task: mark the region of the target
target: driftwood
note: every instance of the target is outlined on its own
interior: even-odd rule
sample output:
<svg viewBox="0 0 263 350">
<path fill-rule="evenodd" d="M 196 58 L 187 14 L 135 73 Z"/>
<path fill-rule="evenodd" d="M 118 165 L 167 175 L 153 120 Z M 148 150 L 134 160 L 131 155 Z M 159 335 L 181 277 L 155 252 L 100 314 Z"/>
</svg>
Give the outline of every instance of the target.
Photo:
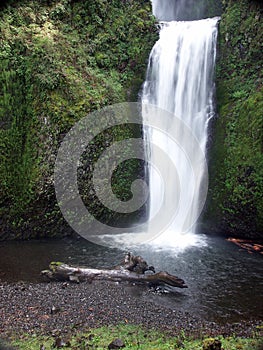
<svg viewBox="0 0 263 350">
<path fill-rule="evenodd" d="M 125 258 L 123 263 L 111 269 L 95 269 L 83 267 L 75 267 L 62 263 L 51 263 L 49 267 L 51 269 L 42 271 L 41 274 L 50 280 L 69 281 L 78 283 L 85 280 L 91 282 L 94 280 L 107 280 L 120 282 L 123 281 L 128 281 L 138 283 L 144 283 L 152 285 L 167 285 L 180 288 L 188 288 L 182 279 L 163 271 L 156 273 L 154 267 L 148 265 L 144 259 L 139 256 L 133 256 L 132 254 L 128 253 Z"/>
<path fill-rule="evenodd" d="M 231 238 L 226 239 L 242 248 L 247 250 L 250 253 L 256 252 L 262 254 L 263 254 L 263 246 L 262 242 L 260 243 L 255 242 L 250 240 L 245 239 Z"/>
</svg>

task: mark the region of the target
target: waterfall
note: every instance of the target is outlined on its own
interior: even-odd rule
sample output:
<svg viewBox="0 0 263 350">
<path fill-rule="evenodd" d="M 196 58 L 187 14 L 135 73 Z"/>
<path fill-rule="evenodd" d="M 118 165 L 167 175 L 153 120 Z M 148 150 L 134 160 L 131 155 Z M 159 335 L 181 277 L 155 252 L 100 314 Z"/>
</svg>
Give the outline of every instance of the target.
<svg viewBox="0 0 263 350">
<path fill-rule="evenodd" d="M 222 11 L 222 5 L 221 0 L 209 0 L 211 1 L 203 0 L 152 0 L 152 9 L 153 13 L 159 20 L 164 21 L 170 21 L 174 20 L 178 21 L 183 20 L 193 20 L 202 19 L 208 17 L 212 17 L 220 15 Z"/>
<path fill-rule="evenodd" d="M 152 0 L 153 13 L 159 20 L 163 20 L 167 21 L 184 19 L 185 20 L 197 19 L 201 19 L 204 11 L 204 5 L 201 1 L 193 0 L 162 0 L 160 1 L 156 0 Z M 198 6 L 195 5 L 198 3 Z"/>
<path fill-rule="evenodd" d="M 217 28 L 219 17 L 187 21 L 163 21 L 170 18 L 171 13 L 180 13 L 180 20 L 187 3 L 193 3 L 193 0 L 152 0 L 154 13 L 157 17 L 162 16 L 162 21 L 159 22 L 159 39 L 151 51 L 140 103 L 123 103 L 108 108 L 109 122 L 117 125 L 125 119 L 125 123 L 140 124 L 143 120 L 143 139 L 137 138 L 112 145 L 111 153 L 105 153 L 100 159 L 101 168 L 97 165 L 95 174 L 96 186 L 103 189 L 99 198 L 106 207 L 121 213 L 132 213 L 136 210 L 148 205 L 148 219 L 126 227 L 112 227 L 99 223 L 94 231 L 97 235 L 88 235 L 94 242 L 109 246 L 115 246 L 128 249 L 146 245 L 154 248 L 154 250 L 165 249 L 177 252 L 189 247 L 207 245 L 203 235 L 196 234 L 196 223 L 205 202 L 208 184 L 208 174 L 205 156 L 207 144 L 208 122 L 214 116 L 213 103 L 214 83 L 213 79 L 216 54 Z M 139 178 L 131 184 L 132 199 L 126 201 L 116 201 L 110 185 L 112 180 L 109 174 L 116 166 L 115 162 L 126 161 L 127 157 L 143 159 L 145 161 L 148 186 Z M 111 167 L 105 167 L 105 159 L 111 160 Z M 84 227 L 83 219 L 76 222 Z M 122 152 L 128 144 L 129 152 Z M 92 124 L 96 123 L 99 118 L 95 118 Z M 81 127 L 80 132 L 87 129 Z M 142 156 L 142 148 L 145 152 Z M 81 217 L 85 217 L 85 211 Z M 175 7 L 180 4 L 180 8 Z"/>
<path fill-rule="evenodd" d="M 168 230 L 155 240 L 160 245 L 184 245 L 193 244 L 199 240 L 196 231 L 196 219 L 200 205 L 199 200 L 202 189 L 203 176 L 205 164 L 199 164 L 198 176 L 191 176 L 191 159 L 195 159 L 196 142 L 203 153 L 206 153 L 208 126 L 209 119 L 214 115 L 213 108 L 213 89 L 214 85 L 213 76 L 216 53 L 217 25 L 219 17 L 191 21 L 181 21 L 159 22 L 160 32 L 159 39 L 154 46 L 151 52 L 148 65 L 146 80 L 143 87 L 142 103 L 156 106 L 174 115 L 174 119 L 169 124 L 164 117 L 161 130 L 150 130 L 145 128 L 144 132 L 147 152 L 151 163 L 156 164 L 159 156 L 152 145 L 158 145 L 169 157 L 175 166 L 179 181 L 175 181 L 169 192 L 178 197 L 178 182 L 180 185 L 180 203 L 175 217 Z M 149 224 L 158 211 L 161 202 L 165 203 L 163 188 L 166 184 L 162 184 L 159 174 L 153 167 L 149 167 L 148 171 L 150 200 L 149 209 Z M 179 144 L 175 145 L 167 136 L 171 128 L 178 128 L 179 138 Z M 164 171 L 170 178 L 169 183 L 173 184 L 174 175 L 171 167 L 168 163 Z M 162 16 L 170 10 L 167 6 L 160 9 Z M 153 10 L 158 11 L 156 0 L 153 4 Z M 182 153 L 182 149 L 188 149 L 187 157 Z M 146 124 L 147 116 L 143 112 L 143 118 Z M 185 132 L 185 128 L 189 129 L 192 136 Z M 147 228 L 151 231 L 151 223 Z M 172 6 L 170 13 L 175 10 Z M 169 1 L 165 4 L 169 6 Z"/>
</svg>

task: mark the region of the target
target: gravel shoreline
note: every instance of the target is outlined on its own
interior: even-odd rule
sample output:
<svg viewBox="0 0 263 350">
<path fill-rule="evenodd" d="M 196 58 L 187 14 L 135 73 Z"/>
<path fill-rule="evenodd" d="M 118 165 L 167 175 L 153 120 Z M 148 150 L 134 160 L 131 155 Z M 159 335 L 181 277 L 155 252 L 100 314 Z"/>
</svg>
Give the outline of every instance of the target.
<svg viewBox="0 0 263 350">
<path fill-rule="evenodd" d="M 163 306 L 157 305 L 153 302 L 142 300 L 131 294 L 125 284 L 119 284 L 101 281 L 95 281 L 90 284 L 85 282 L 80 284 L 58 282 L 42 283 L 12 283 L 0 282 L 0 332 L 2 339 L 25 333 L 34 334 L 52 334 L 56 329 L 62 333 L 70 333 L 76 330 L 85 330 L 102 326 L 123 323 L 142 325 L 146 328 L 164 331 L 172 335 L 178 335 L 182 329 L 187 334 L 196 336 L 221 334 L 226 336 L 232 334 L 249 337 L 261 322 L 257 320 L 253 321 L 245 321 L 224 325 L 206 321 L 196 316 Z"/>
</svg>

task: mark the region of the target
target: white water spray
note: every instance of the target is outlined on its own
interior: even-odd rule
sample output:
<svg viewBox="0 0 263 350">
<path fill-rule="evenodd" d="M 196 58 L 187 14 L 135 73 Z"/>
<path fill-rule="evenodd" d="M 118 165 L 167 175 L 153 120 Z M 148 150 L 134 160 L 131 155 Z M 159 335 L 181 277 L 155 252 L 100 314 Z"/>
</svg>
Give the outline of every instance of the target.
<svg viewBox="0 0 263 350">
<path fill-rule="evenodd" d="M 214 115 L 213 108 L 213 75 L 215 62 L 218 18 L 213 18 L 195 21 L 179 22 L 160 22 L 160 38 L 154 46 L 150 55 L 146 80 L 143 90 L 142 103 L 154 105 L 173 114 L 178 118 L 190 129 L 193 136 L 197 141 L 203 153 L 206 152 L 208 120 Z M 200 243 L 200 236 L 195 235 L 196 227 L 194 219 L 199 208 L 199 197 L 202 190 L 202 176 L 205 164 L 201 164 L 197 179 L 193 174 L 189 160 L 195 158 L 195 147 L 190 144 L 192 140 L 187 137 L 182 128 L 179 144 L 175 145 L 166 135 L 165 130 L 169 135 L 169 129 L 182 126 L 167 125 L 165 119 L 162 128 L 162 133 L 158 130 L 145 131 L 146 146 L 152 165 L 158 161 L 152 144 L 158 145 L 171 159 L 176 168 L 180 186 L 175 181 L 175 186 L 169 190 L 173 191 L 175 197 L 180 191 L 180 203 L 175 218 L 168 231 L 152 242 L 161 247 L 170 246 L 185 247 L 189 245 L 195 245 Z M 148 169 L 149 179 L 150 206 L 149 211 L 150 220 L 158 211 L 161 203 L 165 203 L 163 185 L 160 177 L 153 167 Z M 172 179 L 174 175 L 167 163 L 166 171 Z M 187 157 L 181 150 L 186 148 L 190 151 Z M 178 123 L 178 119 L 174 118 L 174 123 Z M 151 224 L 147 229 L 151 231 Z M 192 222 L 192 228 L 188 228 Z M 187 232 L 184 227 L 188 227 Z"/>
</svg>

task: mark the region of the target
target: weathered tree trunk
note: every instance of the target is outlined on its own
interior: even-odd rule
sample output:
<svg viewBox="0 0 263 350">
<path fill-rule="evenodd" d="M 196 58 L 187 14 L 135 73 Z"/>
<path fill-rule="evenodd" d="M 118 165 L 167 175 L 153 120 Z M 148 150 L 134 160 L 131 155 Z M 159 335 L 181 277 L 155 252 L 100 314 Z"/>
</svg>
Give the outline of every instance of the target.
<svg viewBox="0 0 263 350">
<path fill-rule="evenodd" d="M 250 253 L 256 252 L 262 254 L 263 254 L 263 246 L 262 242 L 258 243 L 254 241 L 245 239 L 231 238 L 226 239 L 242 248 L 247 250 Z"/>
<path fill-rule="evenodd" d="M 50 270 L 45 270 L 41 272 L 41 274 L 51 280 L 69 281 L 76 282 L 97 280 L 124 281 L 129 281 L 137 283 L 143 283 L 157 285 L 167 284 L 174 287 L 183 288 L 187 288 L 187 287 L 184 281 L 178 277 L 162 271 L 157 273 L 145 274 L 144 272 L 148 270 L 150 271 L 154 271 L 154 267 L 148 267 L 147 263 L 140 257 L 135 257 L 131 254 L 127 254 L 123 263 L 112 269 L 96 269 L 81 267 L 75 267 L 62 263 L 50 263 Z"/>
</svg>

